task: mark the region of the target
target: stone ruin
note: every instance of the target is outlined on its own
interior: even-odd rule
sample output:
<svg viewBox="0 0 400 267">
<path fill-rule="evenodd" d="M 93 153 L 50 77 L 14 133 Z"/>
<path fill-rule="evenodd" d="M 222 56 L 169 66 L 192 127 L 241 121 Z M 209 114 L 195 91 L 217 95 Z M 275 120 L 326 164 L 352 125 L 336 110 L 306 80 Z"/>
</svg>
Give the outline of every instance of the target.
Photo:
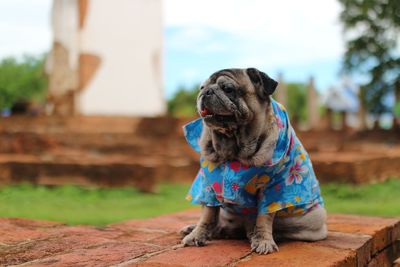
<svg viewBox="0 0 400 267">
<path fill-rule="evenodd" d="M 126 186 L 133 186 L 145 191 L 153 191 L 159 181 L 174 181 L 189 182 L 193 180 L 199 167 L 198 156 L 185 142 L 181 127 L 189 119 L 178 119 L 166 117 L 150 118 L 87 116 L 60 117 L 56 116 L 30 117 L 17 116 L 0 119 L 0 184 L 7 184 L 25 182 L 48 185 L 75 184 L 85 186 L 119 187 Z M 399 136 L 389 131 L 375 132 L 349 132 L 325 130 L 311 130 L 305 131 L 297 130 L 297 134 L 309 153 L 318 178 L 323 182 L 342 182 L 361 183 L 384 180 L 388 178 L 400 176 L 400 143 Z"/>
<path fill-rule="evenodd" d="M 85 186 L 119 187 L 124 186 L 134 186 L 143 191 L 154 191 L 158 181 L 176 181 L 191 182 L 198 169 L 198 155 L 185 143 L 181 126 L 191 119 L 178 119 L 165 116 L 157 117 L 111 116 L 71 116 L 40 116 L 34 117 L 14 116 L 7 118 L 0 118 L 0 184 L 7 184 L 23 182 L 48 185 L 75 184 Z M 400 136 L 393 131 L 377 130 L 358 131 L 347 128 L 334 130 L 326 124 L 327 120 L 319 117 L 319 102 L 313 79 L 310 79 L 307 92 L 308 106 L 307 105 L 308 121 L 306 127 L 295 126 L 297 134 L 309 153 L 318 178 L 323 182 L 342 182 L 361 183 L 384 180 L 393 177 L 400 177 Z M 281 75 L 277 99 L 285 105 L 287 99 L 287 88 Z"/>
<path fill-rule="evenodd" d="M 162 50 L 163 38 L 162 9 L 161 0 L 143 1 L 74 0 L 73 0 L 53 0 L 52 21 L 53 44 L 46 63 L 46 68 L 49 78 L 47 111 L 52 114 L 68 116 L 76 114 L 93 115 L 155 116 L 164 115 L 166 111 L 166 104 L 163 96 L 162 65 Z"/>
</svg>

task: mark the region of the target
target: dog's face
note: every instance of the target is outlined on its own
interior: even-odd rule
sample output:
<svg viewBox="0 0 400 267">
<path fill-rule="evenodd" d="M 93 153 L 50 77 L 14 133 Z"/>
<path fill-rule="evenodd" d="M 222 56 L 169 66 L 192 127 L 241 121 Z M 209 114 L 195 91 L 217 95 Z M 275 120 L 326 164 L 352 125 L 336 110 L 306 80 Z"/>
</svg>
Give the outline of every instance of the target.
<svg viewBox="0 0 400 267">
<path fill-rule="evenodd" d="M 202 85 L 197 100 L 197 108 L 199 113 L 204 119 L 207 126 L 214 129 L 226 129 L 231 130 L 250 123 L 256 114 L 265 110 L 266 106 L 270 103 L 270 96 L 275 90 L 277 86 L 277 82 L 264 73 L 253 68 L 247 69 L 225 69 L 212 74 Z"/>
</svg>

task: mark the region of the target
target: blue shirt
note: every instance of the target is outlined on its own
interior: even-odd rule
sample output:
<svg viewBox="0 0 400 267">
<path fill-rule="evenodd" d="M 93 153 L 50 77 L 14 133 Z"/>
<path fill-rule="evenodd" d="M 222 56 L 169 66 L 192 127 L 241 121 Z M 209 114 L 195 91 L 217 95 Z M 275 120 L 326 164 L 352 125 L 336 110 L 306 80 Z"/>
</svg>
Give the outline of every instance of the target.
<svg viewBox="0 0 400 267">
<path fill-rule="evenodd" d="M 290 124 L 286 109 L 281 105 L 272 99 L 272 106 L 279 132 L 279 137 L 272 158 L 262 166 L 246 166 L 237 161 L 230 161 L 217 165 L 200 157 L 200 169 L 186 198 L 193 203 L 209 206 L 220 206 L 225 207 L 227 203 L 238 213 L 246 215 L 266 214 L 276 212 L 276 216 L 291 216 L 303 214 L 318 206 L 323 205 L 323 200 L 320 194 L 319 182 L 316 178 L 309 156 L 299 140 Z M 187 141 L 196 151 L 200 152 L 199 141 L 203 127 L 203 122 L 201 118 L 184 125 L 184 133 Z"/>
</svg>

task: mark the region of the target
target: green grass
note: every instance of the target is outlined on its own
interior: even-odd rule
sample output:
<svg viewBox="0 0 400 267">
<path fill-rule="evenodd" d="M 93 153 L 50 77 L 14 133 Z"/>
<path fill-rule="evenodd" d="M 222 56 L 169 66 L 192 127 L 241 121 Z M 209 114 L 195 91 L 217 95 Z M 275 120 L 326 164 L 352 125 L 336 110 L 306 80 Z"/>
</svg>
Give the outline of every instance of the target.
<svg viewBox="0 0 400 267">
<path fill-rule="evenodd" d="M 186 209 L 191 207 L 184 198 L 190 185 L 186 184 L 162 184 L 159 188 L 159 194 L 145 194 L 132 189 L 85 189 L 74 186 L 50 187 L 25 185 L 7 186 L 0 189 L 0 217 L 18 217 L 59 221 L 69 224 L 79 224 L 102 225 L 134 218 L 146 218 Z M 355 186 L 343 184 L 328 184 L 322 186 L 322 191 L 328 212 L 361 214 L 383 216 L 400 216 L 400 179 L 393 179 L 382 183 L 369 185 Z"/>
<path fill-rule="evenodd" d="M 155 194 L 141 193 L 133 189 L 86 189 L 75 186 L 63 186 L 51 188 L 43 186 L 34 186 L 25 184 L 4 187 L 0 189 L 0 217 L 19 217 L 35 219 L 40 219 L 64 222 L 68 224 L 79 224 L 102 225 L 134 218 L 146 218 L 178 211 L 191 207 L 184 198 L 188 189 L 189 185 L 173 184 L 164 184 L 159 186 L 159 193 Z"/>
<path fill-rule="evenodd" d="M 392 179 L 382 183 L 355 186 L 346 184 L 332 184 L 322 185 L 322 194 L 324 198 L 328 212 L 337 213 L 346 213 L 381 216 L 400 216 L 400 178 Z"/>
</svg>

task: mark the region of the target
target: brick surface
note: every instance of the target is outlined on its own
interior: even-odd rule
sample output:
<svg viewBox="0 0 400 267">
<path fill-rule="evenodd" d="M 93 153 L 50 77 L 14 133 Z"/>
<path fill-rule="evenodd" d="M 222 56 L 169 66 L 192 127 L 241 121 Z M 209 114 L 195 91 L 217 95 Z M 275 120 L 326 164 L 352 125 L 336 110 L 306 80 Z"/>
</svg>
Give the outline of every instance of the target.
<svg viewBox="0 0 400 267">
<path fill-rule="evenodd" d="M 225 266 L 236 261 L 241 258 L 247 256 L 249 253 L 249 243 L 244 240 L 217 240 L 210 242 L 207 246 L 201 247 L 186 247 L 166 252 L 150 258 L 145 263 L 159 264 L 163 264 L 167 263 L 173 266 L 191 266 L 195 267 L 199 266 Z M 139 263 L 136 265 L 140 266 L 143 264 Z"/>
<path fill-rule="evenodd" d="M 78 249 L 91 247 L 110 242 L 115 242 L 112 240 L 95 234 L 88 229 L 82 229 L 81 234 L 74 234 L 54 233 L 45 238 L 41 238 L 24 242 L 9 246 L 0 246 L 0 265 L 20 264 L 26 262 L 42 258 L 61 253 L 72 251 Z"/>
<path fill-rule="evenodd" d="M 396 240 L 400 238 L 400 223 L 399 219 L 391 218 L 369 217 L 365 216 L 349 215 L 330 215 L 328 218 L 328 229 L 331 231 L 362 234 L 368 235 L 372 236 L 371 255 L 375 254 L 379 251 L 383 249 Z"/>
<path fill-rule="evenodd" d="M 350 250 L 355 252 L 358 266 L 364 266 L 371 260 L 371 256 L 372 236 L 360 234 L 355 234 L 336 232 L 329 232 L 327 239 L 318 242 L 318 246 L 323 246 L 335 248 L 343 250 Z"/>
<path fill-rule="evenodd" d="M 350 250 L 345 250 L 320 246 L 316 243 L 294 242 L 279 244 L 279 252 L 268 255 L 253 255 L 249 258 L 238 263 L 237 266 L 243 267 L 264 266 L 295 267 L 309 267 L 340 266 L 357 266 L 355 252 Z"/>
<path fill-rule="evenodd" d="M 151 240 L 155 240 L 159 238 L 161 238 L 169 234 L 162 231 L 153 230 L 141 229 L 137 229 L 139 230 L 123 231 L 116 239 L 116 240 L 124 242 L 129 241 L 146 242 L 150 243 Z"/>
<path fill-rule="evenodd" d="M 350 215 L 328 215 L 329 234 L 327 239 L 319 242 L 286 242 L 278 244 L 280 251 L 269 255 L 258 255 L 250 252 L 250 243 L 246 240 L 213 240 L 203 247 L 182 247 L 178 230 L 187 224 L 194 223 L 199 216 L 199 210 L 195 209 L 145 220 L 134 220 L 110 225 L 102 228 L 85 226 L 68 226 L 58 223 L 20 219 L 0 219 L 0 266 L 18 265 L 31 266 L 171 266 L 305 266 L 391 266 L 396 259 L 400 257 L 400 247 L 399 238 L 400 228 L 399 219 L 370 217 Z"/>
<path fill-rule="evenodd" d="M 175 233 L 169 233 L 171 234 L 166 234 L 161 236 L 147 241 L 147 242 L 155 245 L 164 246 L 172 246 L 180 244 L 181 240 L 181 236 Z"/>
<path fill-rule="evenodd" d="M 130 229 L 134 228 L 159 230 L 169 232 L 175 232 L 187 225 L 195 223 L 199 216 L 199 209 L 193 209 L 188 211 L 175 213 L 173 216 L 169 215 L 163 215 L 158 217 L 145 220 L 131 220 L 126 222 L 114 224 L 110 226 L 121 229 Z"/>
<path fill-rule="evenodd" d="M 11 218 L 0 219 L 0 243 L 7 244 L 11 244 L 20 242 L 24 242 L 35 239 L 42 238 L 50 235 L 47 230 L 62 225 L 61 223 L 41 221 L 40 222 L 32 220 L 25 219 Z"/>
<path fill-rule="evenodd" d="M 68 253 L 46 258 L 28 264 L 25 266 L 97 266 L 108 266 L 132 259 L 140 256 L 144 254 L 160 250 L 160 247 L 145 244 L 137 243 L 113 243 L 105 244 L 101 246 L 89 249 L 79 249 Z"/>
<path fill-rule="evenodd" d="M 376 255 L 374 257 L 368 264 L 368 267 L 389 267 L 393 265 L 396 266 L 395 263 L 397 262 L 393 262 L 393 259 L 396 259 L 400 254 L 400 241 L 398 241 L 383 250 Z M 400 262 L 396 263 L 400 266 Z"/>
</svg>

